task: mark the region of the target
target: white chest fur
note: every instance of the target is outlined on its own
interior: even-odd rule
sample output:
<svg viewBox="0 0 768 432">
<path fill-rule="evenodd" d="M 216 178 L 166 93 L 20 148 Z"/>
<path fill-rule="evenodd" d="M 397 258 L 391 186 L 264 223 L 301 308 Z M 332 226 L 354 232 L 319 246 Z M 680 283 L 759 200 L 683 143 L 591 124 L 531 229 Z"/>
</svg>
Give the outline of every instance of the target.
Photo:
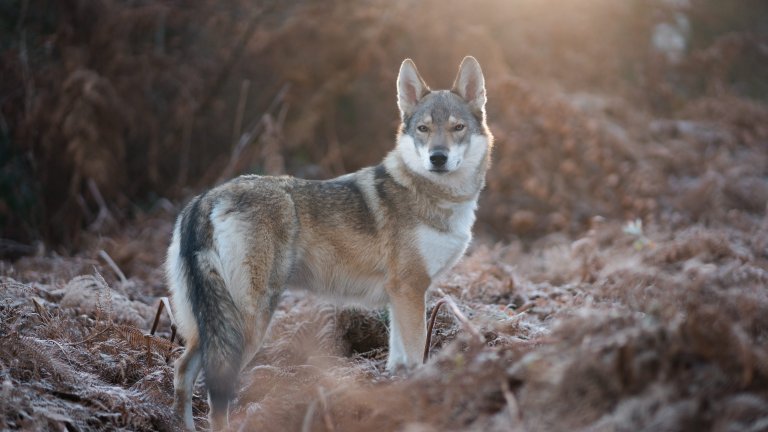
<svg viewBox="0 0 768 432">
<path fill-rule="evenodd" d="M 444 272 L 452 267 L 461 257 L 465 251 L 472 237 L 471 229 L 475 219 L 475 211 L 478 203 L 474 200 L 458 204 L 453 204 L 449 207 L 453 212 L 449 220 L 449 228 L 448 232 L 442 232 L 425 225 L 416 228 L 416 239 L 418 248 L 429 275 L 433 279 L 437 278 Z"/>
</svg>

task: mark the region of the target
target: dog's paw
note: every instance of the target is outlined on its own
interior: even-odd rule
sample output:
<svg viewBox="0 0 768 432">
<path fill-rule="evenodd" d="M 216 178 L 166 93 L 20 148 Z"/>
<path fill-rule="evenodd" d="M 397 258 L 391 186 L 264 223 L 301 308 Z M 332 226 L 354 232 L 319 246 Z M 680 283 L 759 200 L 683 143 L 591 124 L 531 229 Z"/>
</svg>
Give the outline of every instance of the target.
<svg viewBox="0 0 768 432">
<path fill-rule="evenodd" d="M 395 358 L 391 357 L 387 361 L 386 370 L 390 376 L 395 377 L 405 377 L 410 375 L 419 365 L 419 363 L 411 362 L 404 356 Z"/>
</svg>

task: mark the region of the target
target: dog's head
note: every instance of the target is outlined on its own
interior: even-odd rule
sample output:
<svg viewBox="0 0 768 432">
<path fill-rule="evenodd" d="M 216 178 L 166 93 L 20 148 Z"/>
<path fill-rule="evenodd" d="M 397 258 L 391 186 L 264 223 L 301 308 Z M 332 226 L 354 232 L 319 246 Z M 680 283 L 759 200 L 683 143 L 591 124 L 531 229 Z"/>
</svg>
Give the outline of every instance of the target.
<svg viewBox="0 0 768 432">
<path fill-rule="evenodd" d="M 452 89 L 432 91 L 420 76 L 413 61 L 407 59 L 402 63 L 397 81 L 398 99 L 402 122 L 398 145 L 409 168 L 426 176 L 442 176 L 459 170 L 463 164 L 478 164 L 487 151 L 489 143 L 485 121 L 486 96 L 484 78 L 480 65 L 474 57 L 468 56 L 462 61 Z"/>
</svg>

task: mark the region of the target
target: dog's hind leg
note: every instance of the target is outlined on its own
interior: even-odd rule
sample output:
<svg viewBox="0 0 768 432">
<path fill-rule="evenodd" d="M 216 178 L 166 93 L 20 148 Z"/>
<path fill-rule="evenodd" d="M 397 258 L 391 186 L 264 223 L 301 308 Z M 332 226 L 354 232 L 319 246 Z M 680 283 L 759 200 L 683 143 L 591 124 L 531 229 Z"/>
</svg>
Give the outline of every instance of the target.
<svg viewBox="0 0 768 432">
<path fill-rule="evenodd" d="M 189 430 L 194 430 L 194 423 L 192 413 L 192 397 L 195 381 L 202 367 L 202 355 L 199 345 L 197 341 L 188 341 L 186 349 L 182 355 L 175 363 L 174 385 L 175 391 L 174 409 L 177 415 L 183 419 L 185 427 Z"/>
<path fill-rule="evenodd" d="M 228 312 L 225 321 L 232 324 L 220 327 L 235 330 L 230 336 L 239 332 L 240 338 L 237 352 L 230 351 L 226 357 L 227 361 L 206 362 L 206 382 L 209 388 L 210 418 L 212 430 L 227 428 L 229 403 L 235 395 L 236 378 L 242 369 L 253 357 L 260 347 L 292 266 L 292 242 L 295 236 L 290 226 L 282 223 L 283 218 L 277 217 L 270 221 L 255 216 L 247 226 L 240 221 L 229 220 L 224 216 L 217 220 L 216 242 L 219 246 L 222 273 L 227 283 L 228 289 L 226 302 L 236 306 L 236 313 Z"/>
</svg>

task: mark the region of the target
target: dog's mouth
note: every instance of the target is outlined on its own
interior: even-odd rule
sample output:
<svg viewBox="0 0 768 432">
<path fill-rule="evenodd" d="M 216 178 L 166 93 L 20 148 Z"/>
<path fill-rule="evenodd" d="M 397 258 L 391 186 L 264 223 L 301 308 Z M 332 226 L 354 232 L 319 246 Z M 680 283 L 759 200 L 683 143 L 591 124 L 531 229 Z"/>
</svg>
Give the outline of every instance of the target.
<svg viewBox="0 0 768 432">
<path fill-rule="evenodd" d="M 449 172 L 449 170 L 444 168 L 433 168 L 429 170 L 431 172 L 440 174 Z"/>
</svg>

